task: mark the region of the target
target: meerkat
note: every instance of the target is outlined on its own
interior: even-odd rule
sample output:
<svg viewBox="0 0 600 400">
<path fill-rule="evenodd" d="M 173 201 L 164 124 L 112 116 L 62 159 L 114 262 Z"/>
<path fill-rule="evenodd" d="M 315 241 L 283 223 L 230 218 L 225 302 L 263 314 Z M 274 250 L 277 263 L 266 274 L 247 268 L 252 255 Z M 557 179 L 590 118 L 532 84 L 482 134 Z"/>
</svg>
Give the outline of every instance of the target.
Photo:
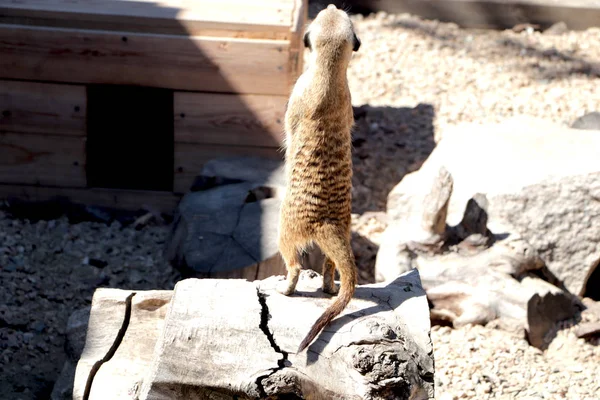
<svg viewBox="0 0 600 400">
<path fill-rule="evenodd" d="M 357 280 L 357 274 L 354 256 L 350 245 L 351 231 L 351 200 L 352 178 L 351 131 L 355 123 L 347 77 L 347 68 L 353 53 L 357 51 L 361 45 L 348 14 L 334 5 L 330 5 L 319 13 L 306 30 L 303 41 L 310 54 L 308 67 L 298 79 L 290 96 L 285 115 L 285 167 L 288 182 L 281 205 L 278 238 L 279 251 L 286 265 L 287 278 L 277 290 L 287 296 L 294 293 L 301 269 L 300 254 L 313 244 L 317 244 L 325 256 L 322 290 L 326 293 L 335 295 L 338 291 L 334 282 L 335 268 L 339 271 L 341 282 L 338 297 L 316 321 L 298 348 L 298 352 L 303 351 L 323 328 L 345 308 L 353 297 Z"/>
</svg>

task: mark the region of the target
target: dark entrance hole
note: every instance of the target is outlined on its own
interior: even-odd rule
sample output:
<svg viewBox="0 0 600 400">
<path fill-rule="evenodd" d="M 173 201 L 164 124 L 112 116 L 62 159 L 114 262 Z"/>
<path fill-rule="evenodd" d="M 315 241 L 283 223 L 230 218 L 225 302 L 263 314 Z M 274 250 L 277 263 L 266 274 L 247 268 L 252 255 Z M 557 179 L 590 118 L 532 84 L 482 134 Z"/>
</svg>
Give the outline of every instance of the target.
<svg viewBox="0 0 600 400">
<path fill-rule="evenodd" d="M 88 110 L 87 164 L 86 168 L 88 187 L 99 188 L 169 191 L 173 191 L 174 139 L 173 112 L 173 92 L 165 89 L 114 85 L 92 85 L 87 88 Z"/>
</svg>

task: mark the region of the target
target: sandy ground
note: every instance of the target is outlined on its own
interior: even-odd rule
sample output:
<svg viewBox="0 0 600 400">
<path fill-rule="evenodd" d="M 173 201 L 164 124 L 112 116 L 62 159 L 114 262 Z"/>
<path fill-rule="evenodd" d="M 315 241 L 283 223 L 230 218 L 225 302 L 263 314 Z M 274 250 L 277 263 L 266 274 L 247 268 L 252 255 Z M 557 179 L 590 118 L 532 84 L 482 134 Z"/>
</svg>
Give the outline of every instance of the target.
<svg viewBox="0 0 600 400">
<path fill-rule="evenodd" d="M 512 115 L 527 114 L 566 124 L 588 111 L 600 110 L 600 29 L 558 34 L 462 30 L 453 25 L 421 20 L 415 17 L 379 14 L 366 18 L 353 16 L 363 46 L 350 65 L 349 79 L 357 116 L 355 137 L 354 226 L 356 232 L 353 245 L 361 271 L 361 283 L 373 281 L 372 269 L 381 233 L 386 226 L 385 208 L 387 192 L 406 174 L 417 169 L 431 152 L 447 125 L 468 121 L 498 121 Z M 36 222 L 0 214 L 0 399 L 46 399 L 64 361 L 63 337 L 66 321 L 72 311 L 89 303 L 94 289 L 101 286 L 134 289 L 171 289 L 179 277 L 164 261 L 162 252 L 169 228 L 163 225 L 152 225 L 138 230 L 115 221 L 109 224 L 93 222 L 69 223 L 66 217 Z M 470 398 L 586 399 L 600 399 L 600 354 L 598 345 L 575 338 L 572 327 L 561 332 L 545 354 L 532 348 L 521 338 L 484 327 L 469 327 L 456 330 L 435 326 L 431 333 L 435 348 L 437 393 L 439 399 Z"/>
</svg>

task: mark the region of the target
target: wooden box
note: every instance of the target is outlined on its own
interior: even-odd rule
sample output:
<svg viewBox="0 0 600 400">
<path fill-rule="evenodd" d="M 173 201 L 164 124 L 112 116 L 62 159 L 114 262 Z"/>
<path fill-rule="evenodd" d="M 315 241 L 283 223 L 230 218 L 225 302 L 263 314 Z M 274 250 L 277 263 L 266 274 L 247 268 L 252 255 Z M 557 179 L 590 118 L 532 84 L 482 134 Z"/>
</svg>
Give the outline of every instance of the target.
<svg viewBox="0 0 600 400">
<path fill-rule="evenodd" d="M 285 104 L 295 81 L 302 70 L 302 36 L 307 17 L 307 0 L 136 0 L 0 0 L 0 198 L 15 197 L 31 200 L 43 200 L 63 195 L 77 202 L 136 209 L 146 204 L 168 211 L 187 190 L 207 159 L 229 155 L 253 155 L 281 158 Z"/>
</svg>

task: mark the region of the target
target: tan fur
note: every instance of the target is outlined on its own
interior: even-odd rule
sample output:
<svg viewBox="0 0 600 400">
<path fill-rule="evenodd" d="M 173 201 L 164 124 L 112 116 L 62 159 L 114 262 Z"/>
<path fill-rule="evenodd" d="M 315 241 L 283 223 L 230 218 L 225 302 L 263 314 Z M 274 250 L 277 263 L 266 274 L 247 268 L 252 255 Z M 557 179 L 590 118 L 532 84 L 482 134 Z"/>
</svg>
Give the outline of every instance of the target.
<svg viewBox="0 0 600 400">
<path fill-rule="evenodd" d="M 280 252 L 287 266 L 287 280 L 279 292 L 289 295 L 294 292 L 301 268 L 300 253 L 313 243 L 318 245 L 326 257 L 323 269 L 323 292 L 335 294 L 334 276 L 336 267 L 339 272 L 341 282 L 339 295 L 333 303 L 314 324 L 306 337 L 299 346 L 298 352 L 302 351 L 331 320 L 345 308 L 353 296 L 357 279 L 355 262 L 350 243 L 352 166 L 351 151 L 351 130 L 354 123 L 350 92 L 346 76 L 347 68 L 353 52 L 357 50 L 360 44 L 348 15 L 330 4 L 326 9 L 322 10 L 308 28 L 305 37 L 305 44 L 310 50 L 310 59 L 307 69 L 298 79 L 289 100 L 285 118 L 286 142 L 286 170 L 288 183 L 281 210 L 278 243 Z"/>
</svg>

